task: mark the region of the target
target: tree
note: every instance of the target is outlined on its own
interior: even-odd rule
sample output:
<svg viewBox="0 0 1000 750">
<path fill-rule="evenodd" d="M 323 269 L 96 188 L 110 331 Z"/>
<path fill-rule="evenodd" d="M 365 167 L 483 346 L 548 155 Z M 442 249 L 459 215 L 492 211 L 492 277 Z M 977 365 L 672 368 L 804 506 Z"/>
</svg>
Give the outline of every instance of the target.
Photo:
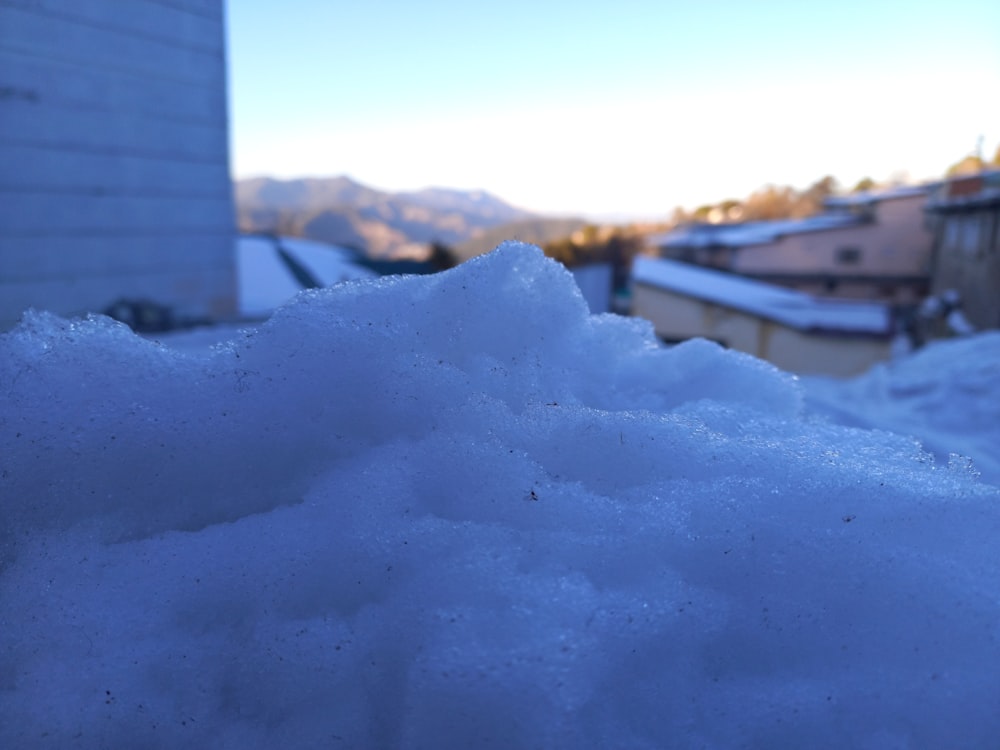
<svg viewBox="0 0 1000 750">
<path fill-rule="evenodd" d="M 570 267 L 602 262 L 609 263 L 613 269 L 615 288 L 620 288 L 626 286 L 632 260 L 643 248 L 642 236 L 633 228 L 629 228 L 590 225 L 560 240 L 543 244 L 543 249 L 546 255 Z"/>
<path fill-rule="evenodd" d="M 707 221 L 710 214 L 714 208 L 714 206 L 710 204 L 706 204 L 695 209 L 692 216 L 697 221 Z"/>
<path fill-rule="evenodd" d="M 954 177 L 964 175 L 975 174 L 984 170 L 985 165 L 982 158 L 978 155 L 968 155 L 958 162 L 949 167 L 946 173 L 946 177 Z"/>
<path fill-rule="evenodd" d="M 747 221 L 784 219 L 792 216 L 795 203 L 798 196 L 792 188 L 769 185 L 752 193 L 744 205 L 744 217 Z"/>
<path fill-rule="evenodd" d="M 453 249 L 447 245 L 437 241 L 431 243 L 428 256 L 428 262 L 433 266 L 436 271 L 446 270 L 455 266 L 459 263 L 458 257 Z"/>
<path fill-rule="evenodd" d="M 873 189 L 877 186 L 874 180 L 867 176 L 859 180 L 851 190 L 852 193 L 856 193 L 869 191 Z"/>
<path fill-rule="evenodd" d="M 825 200 L 836 192 L 838 187 L 836 179 L 830 175 L 826 175 L 808 188 L 805 192 L 798 196 L 792 209 L 791 216 L 795 218 L 800 218 L 814 215 L 823 210 Z"/>
</svg>

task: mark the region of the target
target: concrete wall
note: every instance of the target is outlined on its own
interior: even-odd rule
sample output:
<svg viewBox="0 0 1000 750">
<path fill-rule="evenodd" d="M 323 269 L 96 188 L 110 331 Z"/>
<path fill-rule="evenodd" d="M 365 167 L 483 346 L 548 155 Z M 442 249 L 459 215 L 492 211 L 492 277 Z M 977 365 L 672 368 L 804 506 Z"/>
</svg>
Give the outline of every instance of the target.
<svg viewBox="0 0 1000 750">
<path fill-rule="evenodd" d="M 888 359 L 891 353 L 890 339 L 859 336 L 838 336 L 803 332 L 727 307 L 710 303 L 644 284 L 634 284 L 632 301 L 632 314 L 651 320 L 658 336 L 668 341 L 678 341 L 696 337 L 708 338 L 729 347 L 769 361 L 784 370 L 800 374 L 817 374 L 843 377 L 862 373 L 876 363 Z"/>
<path fill-rule="evenodd" d="M 236 310 L 234 227 L 228 152 L 224 15 L 222 0 L 3 0 L 0 4 L 0 224 L 0 329 L 11 327 L 25 307 L 32 306 L 67 315 L 102 309 L 118 298 L 144 298 L 171 306 L 182 316 L 231 316 Z"/>
</svg>

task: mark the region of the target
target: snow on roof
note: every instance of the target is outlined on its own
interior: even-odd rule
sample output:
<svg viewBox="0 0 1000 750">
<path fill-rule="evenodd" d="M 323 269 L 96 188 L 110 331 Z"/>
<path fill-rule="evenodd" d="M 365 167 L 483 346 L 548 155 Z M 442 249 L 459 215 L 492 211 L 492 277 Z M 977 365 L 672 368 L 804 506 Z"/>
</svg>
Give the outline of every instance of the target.
<svg viewBox="0 0 1000 750">
<path fill-rule="evenodd" d="M 904 185 L 888 188 L 857 192 L 844 195 L 830 196 L 824 200 L 824 205 L 828 207 L 845 207 L 864 206 L 888 200 L 925 196 L 929 194 L 933 188 L 935 184 L 922 184 L 918 185 Z"/>
<path fill-rule="evenodd" d="M 973 175 L 963 175 L 943 183 L 928 202 L 928 210 L 938 212 L 949 212 L 976 209 L 1000 204 L 1000 170 L 989 170 Z"/>
<path fill-rule="evenodd" d="M 240 314 L 245 317 L 264 317 L 302 291 L 303 286 L 295 277 L 278 251 L 278 244 L 322 286 L 329 286 L 346 280 L 371 277 L 377 274 L 356 264 L 356 253 L 348 249 L 310 240 L 283 237 L 277 238 L 261 235 L 242 235 L 237 240 L 237 260 Z"/>
<path fill-rule="evenodd" d="M 975 194 L 954 198 L 935 200 L 928 205 L 929 210 L 937 212 L 952 212 L 976 209 L 1000 205 L 1000 188 L 988 188 Z"/>
<path fill-rule="evenodd" d="M 787 235 L 829 230 L 860 225 L 867 221 L 864 217 L 841 211 L 834 211 L 799 219 L 747 222 L 726 224 L 694 223 L 683 226 L 669 233 L 651 236 L 649 243 L 656 247 L 667 248 L 680 248 L 739 247 L 773 242 Z M 863 192 L 827 198 L 823 203 L 827 208 L 838 209 L 867 206 L 881 201 L 928 195 L 934 186 L 926 184 Z"/>
<path fill-rule="evenodd" d="M 750 222 L 729 224 L 691 224 L 662 235 L 653 236 L 650 241 L 655 247 L 693 247 L 697 248 L 714 247 L 738 247 L 773 242 L 786 235 L 856 226 L 864 222 L 863 218 L 848 214 L 821 214 L 816 216 L 800 219 Z"/>
<path fill-rule="evenodd" d="M 815 332 L 831 332 L 886 336 L 891 333 L 891 317 L 889 307 L 876 303 L 819 299 L 803 293 L 749 279 L 736 275 L 663 259 L 637 257 L 633 263 L 632 276 L 634 281 L 650 285 L 741 311 L 800 330 Z"/>
</svg>

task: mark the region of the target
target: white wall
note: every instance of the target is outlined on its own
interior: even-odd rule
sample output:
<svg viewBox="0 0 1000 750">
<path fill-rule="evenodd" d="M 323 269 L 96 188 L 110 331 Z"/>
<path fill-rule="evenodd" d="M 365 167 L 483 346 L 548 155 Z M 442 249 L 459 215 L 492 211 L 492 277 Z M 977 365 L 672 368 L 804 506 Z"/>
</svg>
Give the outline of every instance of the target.
<svg viewBox="0 0 1000 750">
<path fill-rule="evenodd" d="M 9 328 L 27 305 L 72 315 L 103 308 L 119 297 L 144 298 L 173 306 L 180 315 L 232 316 L 236 301 L 233 210 L 229 173 L 223 0 L 2 0 L 0 12 L 0 329 Z"/>
<path fill-rule="evenodd" d="M 570 269 L 587 303 L 592 314 L 611 312 L 612 307 L 613 268 L 609 263 L 598 263 Z"/>
</svg>

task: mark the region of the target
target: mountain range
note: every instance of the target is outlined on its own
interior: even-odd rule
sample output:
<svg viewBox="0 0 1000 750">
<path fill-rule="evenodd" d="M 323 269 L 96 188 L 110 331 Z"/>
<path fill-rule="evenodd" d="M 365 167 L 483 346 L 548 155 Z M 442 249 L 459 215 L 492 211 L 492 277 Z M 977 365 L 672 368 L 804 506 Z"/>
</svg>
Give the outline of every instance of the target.
<svg viewBox="0 0 1000 750">
<path fill-rule="evenodd" d="M 374 257 L 423 254 L 432 241 L 452 246 L 468 242 L 506 225 L 545 222 L 544 218 L 513 206 L 484 191 L 466 191 L 443 188 L 430 188 L 409 192 L 385 192 L 364 185 L 344 176 L 282 180 L 265 177 L 237 180 L 234 185 L 238 224 L 242 232 L 270 232 L 303 237 L 359 249 Z"/>
</svg>

